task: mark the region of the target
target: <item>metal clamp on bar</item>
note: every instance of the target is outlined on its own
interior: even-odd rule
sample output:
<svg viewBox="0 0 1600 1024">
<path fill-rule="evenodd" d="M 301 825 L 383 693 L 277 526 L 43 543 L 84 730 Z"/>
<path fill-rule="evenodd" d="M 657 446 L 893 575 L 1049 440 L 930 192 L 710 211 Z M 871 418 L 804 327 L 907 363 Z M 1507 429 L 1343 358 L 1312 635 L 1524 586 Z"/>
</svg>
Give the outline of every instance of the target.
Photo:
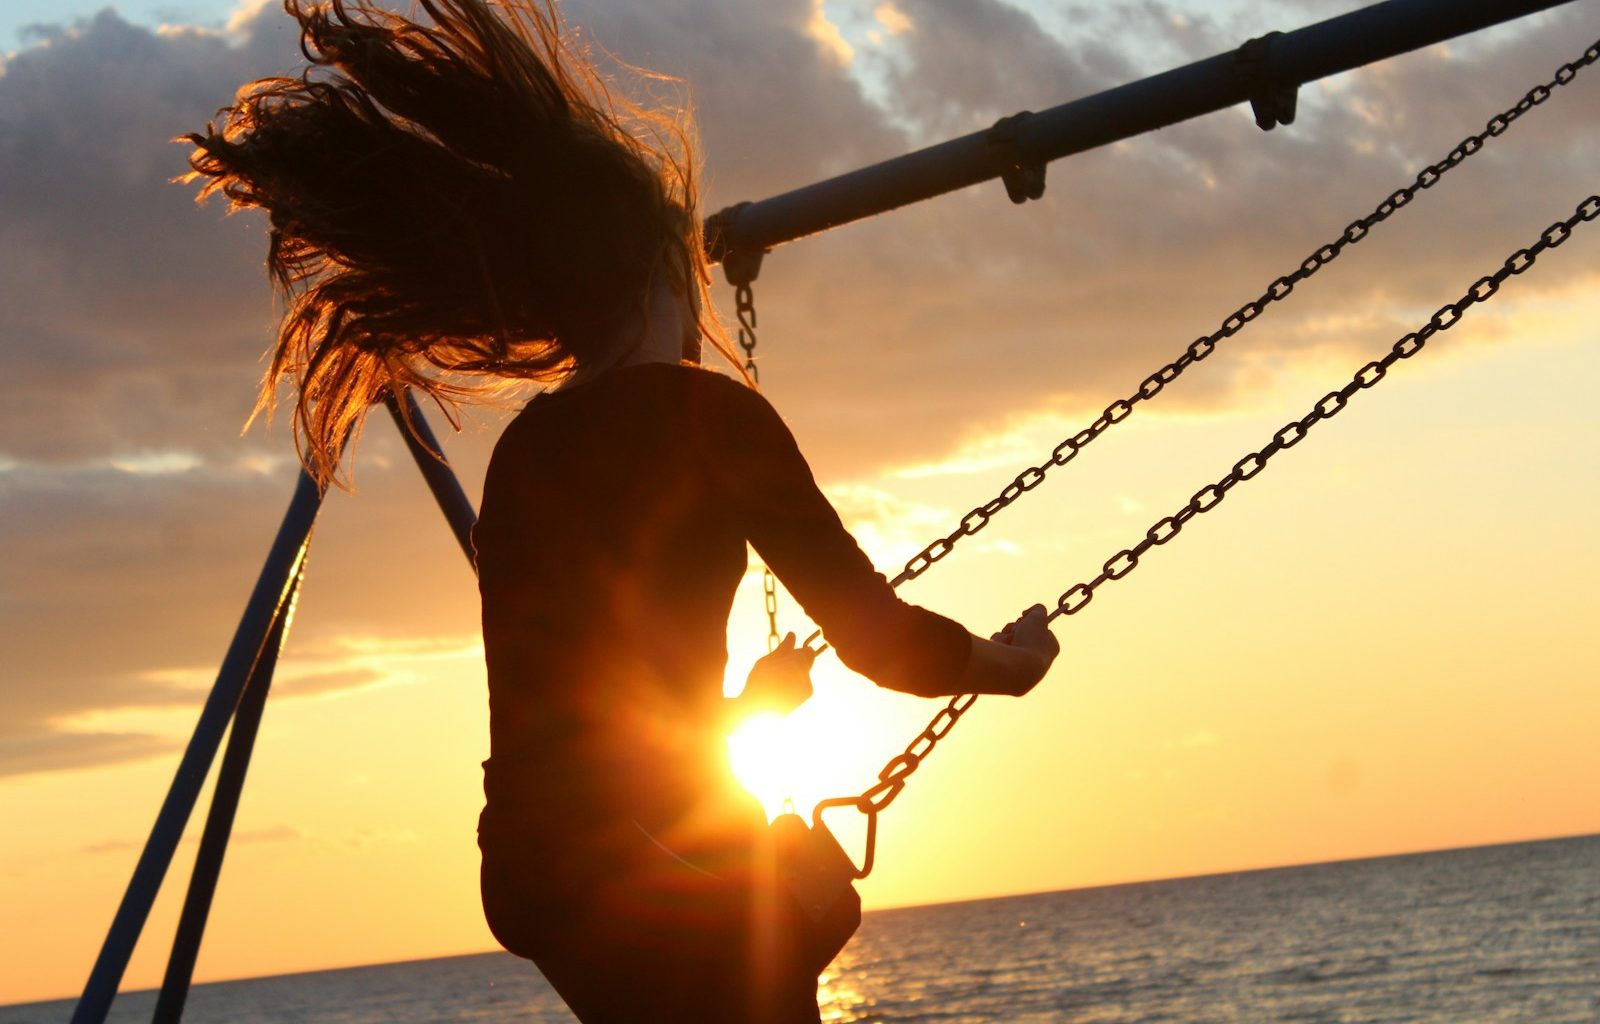
<svg viewBox="0 0 1600 1024">
<path fill-rule="evenodd" d="M 721 264 L 728 284 L 736 288 L 748 286 L 757 278 L 766 249 L 741 247 L 734 234 L 739 215 L 751 202 L 745 201 L 723 209 L 706 220 L 707 255 L 710 260 Z"/>
<path fill-rule="evenodd" d="M 1046 163 L 1042 160 L 1029 160 L 1020 153 L 1018 133 L 1022 122 L 1031 116 L 1031 111 L 1022 111 L 998 120 L 988 131 L 985 138 L 996 167 L 1001 177 L 1009 199 L 1015 204 L 1022 204 L 1031 199 L 1036 200 L 1042 197 L 1046 182 Z"/>
<path fill-rule="evenodd" d="M 1236 50 L 1234 56 L 1234 70 L 1245 83 L 1255 120 L 1260 130 L 1269 130 L 1278 125 L 1292 124 L 1296 115 L 1298 86 L 1294 83 L 1284 83 L 1273 74 L 1270 62 L 1270 52 L 1273 39 L 1283 34 L 1278 31 L 1273 31 L 1261 36 L 1247 41 Z"/>
</svg>

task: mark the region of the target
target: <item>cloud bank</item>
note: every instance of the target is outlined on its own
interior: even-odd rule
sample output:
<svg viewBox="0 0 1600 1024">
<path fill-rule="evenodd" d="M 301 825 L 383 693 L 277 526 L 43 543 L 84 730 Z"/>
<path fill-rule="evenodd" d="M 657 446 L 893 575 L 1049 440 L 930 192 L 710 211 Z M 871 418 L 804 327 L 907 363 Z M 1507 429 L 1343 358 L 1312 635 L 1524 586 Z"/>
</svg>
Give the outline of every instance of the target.
<svg viewBox="0 0 1600 1024">
<path fill-rule="evenodd" d="M 241 435 L 274 316 L 261 270 L 265 239 L 261 219 L 193 206 L 174 135 L 201 126 L 243 80 L 295 67 L 295 37 L 276 5 L 251 4 L 223 31 L 136 28 L 109 9 L 78 25 L 47 30 L 0 68 L 0 299 L 0 651 L 0 775 L 115 763 L 171 750 L 162 736 L 83 728 L 90 712 L 196 706 L 198 689 L 170 681 L 215 665 L 288 493 L 294 460 L 283 429 Z M 1577 4 L 1517 25 L 1303 89 L 1299 123 L 1264 135 L 1237 109 L 1054 165 L 1044 200 L 1014 209 L 995 183 L 773 252 L 757 285 L 765 380 L 824 478 L 848 485 L 899 467 L 931 467 L 1030 415 L 1095 412 L 1302 258 L 1600 34 L 1597 12 Z M 702 126 L 709 208 L 767 195 L 985 125 L 1022 107 L 1039 108 L 1139 77 L 1151 49 L 1177 63 L 1234 46 L 1240 30 L 1173 2 L 1080 10 L 1076 23 L 1048 26 L 1000 0 L 898 0 L 894 3 L 575 0 L 566 11 L 588 36 L 624 60 L 679 76 L 690 86 Z M 1346 261 L 1229 345 L 1242 355 L 1351 354 L 1386 343 L 1591 191 L 1600 100 L 1592 69 L 1446 181 Z M 295 642 L 326 653 L 345 636 L 459 638 L 475 628 L 469 582 L 442 598 L 416 600 L 417 581 L 464 575 L 386 424 L 367 442 L 351 522 L 310 578 L 320 617 L 304 616 Z M 1253 362 L 1220 360 L 1162 401 L 1192 414 L 1249 403 Z M 303 694 L 373 684 L 373 669 L 329 655 L 304 681 Z M 492 426 L 453 443 L 472 492 L 493 431 Z M 1355 5 L 1307 3 L 1308 19 Z M 1572 285 L 1553 274 L 1518 289 Z"/>
</svg>

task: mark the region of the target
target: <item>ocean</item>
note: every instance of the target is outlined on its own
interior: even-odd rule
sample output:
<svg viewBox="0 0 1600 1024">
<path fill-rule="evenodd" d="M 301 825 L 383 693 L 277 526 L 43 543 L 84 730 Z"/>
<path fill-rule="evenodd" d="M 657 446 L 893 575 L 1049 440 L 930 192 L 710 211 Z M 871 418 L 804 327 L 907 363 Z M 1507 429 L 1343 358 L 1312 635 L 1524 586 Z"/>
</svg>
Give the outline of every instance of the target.
<svg viewBox="0 0 1600 1024">
<path fill-rule="evenodd" d="M 873 912 L 824 978 L 820 991 L 824 1021 L 965 1024 L 990 1021 L 1095 1024 L 1247 1022 L 1473 1024 L 1600 1024 L 1600 836 L 1583 837 L 1180 879 Z M 185 1019 L 193 1024 L 407 1024 L 506 1021 L 552 1024 L 574 1020 L 529 964 L 496 953 L 200 985 L 191 993 Z M 70 1017 L 72 1001 L 0 1007 L 0 1024 L 59 1024 Z M 149 1020 L 154 992 L 120 995 L 109 1018 L 120 1023 Z"/>
</svg>

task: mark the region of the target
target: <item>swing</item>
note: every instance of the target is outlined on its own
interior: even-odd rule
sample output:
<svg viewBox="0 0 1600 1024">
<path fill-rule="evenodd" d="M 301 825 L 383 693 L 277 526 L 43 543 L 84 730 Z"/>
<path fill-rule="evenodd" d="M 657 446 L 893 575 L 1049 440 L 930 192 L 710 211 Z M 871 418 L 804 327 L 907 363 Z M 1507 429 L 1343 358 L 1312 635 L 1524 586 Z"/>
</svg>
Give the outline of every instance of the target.
<svg viewBox="0 0 1600 1024">
<path fill-rule="evenodd" d="M 1481 131 L 1465 138 L 1438 162 L 1424 166 L 1411 183 L 1386 196 L 1371 213 L 1349 224 L 1339 237 L 1313 251 L 1296 269 L 1273 280 L 1262 294 L 1228 315 L 1216 330 L 1191 342 L 1179 356 L 1145 378 L 1133 394 L 1110 403 L 1089 426 L 1060 441 L 1042 463 L 1024 469 L 993 498 L 964 515 L 955 529 L 912 556 L 890 583 L 893 588 L 920 576 L 950 553 L 960 540 L 977 534 L 999 513 L 1042 483 L 1051 469 L 1069 464 L 1087 445 L 1132 414 L 1137 403 L 1154 398 L 1191 366 L 1209 357 L 1219 345 L 1328 264 L 1486 144 L 1600 58 L 1600 41 L 1558 69 L 1550 81 L 1534 86 L 1512 107 L 1490 118 Z M 793 811 L 780 815 L 772 824 L 781 875 L 816 927 L 813 943 L 830 950 L 824 965 L 844 946 L 859 920 L 859 899 L 852 881 L 867 877 L 874 867 L 878 815 L 896 799 L 913 773 L 977 700 L 976 693 L 952 697 L 913 741 L 888 761 L 873 784 L 858 794 L 824 799 L 815 805 L 809 826 Z M 1048 620 L 1081 612 L 1103 584 L 1126 577 L 1153 548 L 1171 541 L 1191 519 L 1216 507 L 1234 487 L 1257 476 L 1273 457 L 1299 443 L 1315 425 L 1341 412 L 1358 392 L 1376 386 L 1397 363 L 1418 354 L 1433 336 L 1454 327 L 1471 307 L 1490 300 L 1508 278 L 1528 271 L 1542 254 L 1565 243 L 1579 224 L 1600 219 L 1600 195 L 1589 195 L 1566 218 L 1552 223 L 1530 244 L 1511 253 L 1496 270 L 1477 279 L 1457 300 L 1440 307 L 1428 320 L 1396 341 L 1384 355 L 1363 365 L 1347 383 L 1318 400 L 1307 414 L 1282 426 L 1263 447 L 1240 458 L 1221 478 L 1198 489 L 1180 509 L 1156 521 L 1136 543 L 1112 555 L 1093 579 L 1074 584 L 1055 599 Z M 827 809 L 853 807 L 865 817 L 864 851 L 859 867 L 846 855 L 822 819 Z M 740 341 L 750 368 L 754 346 L 753 269 L 747 264 L 727 271 L 739 292 Z M 773 645 L 777 641 L 776 610 L 769 571 L 764 578 Z M 805 646 L 818 653 L 828 648 L 815 631 Z"/>
<path fill-rule="evenodd" d="M 1572 0 L 1387 0 L 1285 34 L 1271 33 L 1227 52 L 1027 116 L 1004 119 L 990 130 L 946 141 L 751 204 L 750 216 L 735 230 L 730 210 L 708 217 L 701 227 L 706 251 L 713 262 L 755 258 L 767 248 L 997 177 L 1015 203 L 1040 198 L 1046 163 L 1248 101 L 1261 128 L 1294 120 L 1294 89 L 1309 82 L 1566 3 Z M 302 473 L 186 749 L 73 1012 L 74 1023 L 104 1020 L 230 722 L 228 763 L 220 776 L 155 1016 L 176 1021 L 188 987 L 254 735 L 251 709 L 261 702 L 239 696 L 268 686 L 282 632 L 277 628 L 296 583 L 323 491 L 309 474 Z M 1600 46 L 1594 46 L 1466 141 L 1301 265 L 1141 383 L 1135 394 L 1111 404 L 1092 425 L 1058 444 L 1045 461 L 1022 472 L 994 498 L 961 517 L 957 529 L 928 545 L 894 580 L 895 585 L 919 575 L 1077 452 L 1233 334 L 1454 166 L 1600 57 Z M 970 695 L 952 700 L 863 794 L 818 804 L 809 827 L 798 815 L 774 829 L 805 840 L 790 843 L 786 878 L 796 900 L 817 923 L 818 950 L 841 948 L 854 924 L 832 939 L 823 919 L 873 866 L 876 817 L 975 699 Z M 1151 547 L 1169 541 L 1189 518 L 1212 507 L 1239 481 L 1252 478 L 1276 452 L 1295 444 L 1314 423 L 1341 410 L 1356 391 L 1374 385 L 1397 360 L 1407 358 L 1548 249 L 1563 244 L 1577 224 L 1600 216 L 1600 198 L 1592 196 L 1506 263 L 1323 401 L 1147 532 L 1145 539 L 1111 559 L 1096 579 L 1073 587 L 1057 600 L 1054 616 L 1080 611 L 1103 582 L 1125 576 Z M 403 439 L 470 560 L 473 509 L 408 390 L 388 403 Z M 852 805 L 867 817 L 867 848 L 859 869 L 821 824 L 824 809 Z M 748 290 L 740 301 L 746 362 L 753 370 L 754 304 Z M 776 634 L 775 588 L 768 592 L 769 645 Z"/>
</svg>

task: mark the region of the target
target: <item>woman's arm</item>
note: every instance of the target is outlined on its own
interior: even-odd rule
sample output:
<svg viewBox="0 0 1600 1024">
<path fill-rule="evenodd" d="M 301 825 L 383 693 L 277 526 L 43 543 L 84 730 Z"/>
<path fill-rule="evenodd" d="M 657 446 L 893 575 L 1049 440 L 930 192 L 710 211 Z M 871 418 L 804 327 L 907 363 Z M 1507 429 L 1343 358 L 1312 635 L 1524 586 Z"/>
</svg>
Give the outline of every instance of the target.
<svg viewBox="0 0 1600 1024">
<path fill-rule="evenodd" d="M 722 377 L 709 383 L 708 401 L 720 406 L 716 441 L 707 445 L 708 465 L 722 495 L 733 507 L 755 549 L 823 631 L 845 664 L 885 687 L 929 698 L 964 693 L 1023 694 L 1040 680 L 1058 649 L 1047 627 L 1043 607 L 1030 611 L 989 640 L 982 640 L 949 619 L 900 600 L 862 552 L 818 488 L 787 427 L 761 396 Z"/>
</svg>

